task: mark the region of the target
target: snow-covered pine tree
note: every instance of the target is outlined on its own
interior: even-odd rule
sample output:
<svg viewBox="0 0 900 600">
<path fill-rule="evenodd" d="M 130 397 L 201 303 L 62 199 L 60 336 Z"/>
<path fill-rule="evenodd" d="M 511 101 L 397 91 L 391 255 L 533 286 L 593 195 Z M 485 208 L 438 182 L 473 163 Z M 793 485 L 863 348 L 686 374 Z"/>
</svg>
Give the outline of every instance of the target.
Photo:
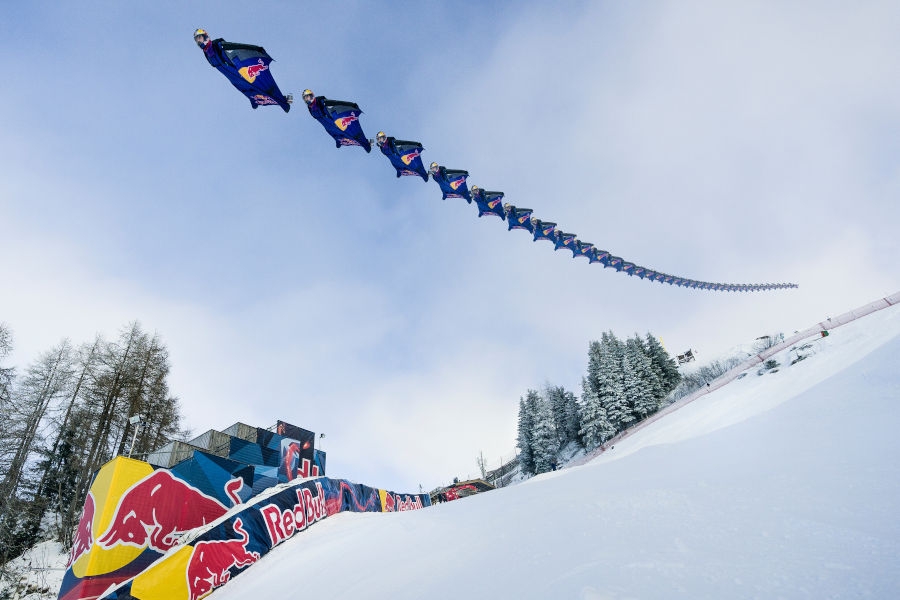
<svg viewBox="0 0 900 600">
<path fill-rule="evenodd" d="M 565 426 L 567 439 L 570 441 L 576 441 L 583 446 L 583 442 L 579 433 L 581 422 L 579 406 L 577 397 L 573 392 L 566 390 L 564 394 L 566 409 L 566 422 Z"/>
<path fill-rule="evenodd" d="M 639 352 L 644 356 L 649 367 L 649 373 L 641 377 L 646 378 L 646 383 L 649 388 L 654 399 L 659 399 L 665 396 L 663 377 L 661 369 L 653 363 L 650 351 L 647 345 L 639 335 L 635 333 L 634 337 L 628 339 L 626 343 L 626 348 L 630 347 Z"/>
<path fill-rule="evenodd" d="M 624 355 L 623 343 L 610 331 L 601 336 L 599 359 L 598 387 L 596 392 L 609 420 L 618 432 L 626 429 L 635 419 L 633 414 L 624 394 L 624 376 L 622 366 Z"/>
<path fill-rule="evenodd" d="M 586 449 L 591 450 L 601 445 L 608 439 L 614 436 L 616 432 L 615 427 L 611 424 L 596 392 L 592 390 L 588 378 L 584 377 L 582 381 L 582 394 L 579 409 L 581 420 L 579 434 Z"/>
<path fill-rule="evenodd" d="M 566 390 L 561 386 L 552 386 L 548 384 L 544 390 L 544 397 L 549 402 L 552 412 L 560 449 L 572 441 L 578 440 L 578 433 L 580 426 L 577 411 L 577 407 L 574 394 Z"/>
<path fill-rule="evenodd" d="M 658 401 L 653 391 L 654 384 L 658 385 L 658 379 L 652 369 L 650 360 L 644 352 L 639 337 L 627 341 L 623 363 L 624 383 L 624 394 L 631 409 L 637 420 L 642 420 L 657 410 Z"/>
<path fill-rule="evenodd" d="M 543 390 L 543 395 L 550 407 L 554 423 L 554 427 L 557 434 L 558 447 L 561 448 L 567 443 L 565 426 L 566 412 L 564 390 L 561 386 L 552 386 L 547 383 Z"/>
<path fill-rule="evenodd" d="M 517 445 L 519 449 L 519 454 L 518 458 L 521 471 L 523 474 L 530 475 L 535 473 L 535 469 L 532 445 L 532 439 L 534 419 L 524 398 L 520 397 L 518 421 L 518 426 Z"/>
<path fill-rule="evenodd" d="M 667 352 L 660 342 L 652 334 L 648 333 L 646 337 L 647 353 L 653 363 L 661 375 L 662 386 L 663 390 L 662 397 L 666 395 L 677 386 L 681 379 L 681 375 L 675 361 Z"/>
<path fill-rule="evenodd" d="M 532 441 L 532 452 L 535 466 L 534 470 L 535 474 L 551 471 L 556 463 L 557 454 L 559 447 L 553 416 L 550 404 L 535 391 L 529 390 L 527 394 L 525 403 L 533 418 Z"/>
</svg>

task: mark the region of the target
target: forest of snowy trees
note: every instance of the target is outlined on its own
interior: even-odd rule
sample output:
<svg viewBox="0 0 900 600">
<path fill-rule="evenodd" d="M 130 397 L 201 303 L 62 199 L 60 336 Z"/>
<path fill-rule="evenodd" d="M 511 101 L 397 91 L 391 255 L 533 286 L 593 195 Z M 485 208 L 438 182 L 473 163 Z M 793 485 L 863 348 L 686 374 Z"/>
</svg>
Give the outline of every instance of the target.
<svg viewBox="0 0 900 600">
<path fill-rule="evenodd" d="M 546 472 L 555 469 L 558 454 L 561 449 L 574 442 L 588 450 L 594 449 L 633 424 L 642 420 L 658 410 L 661 402 L 678 384 L 681 378 L 675 362 L 655 337 L 650 334 L 643 338 L 636 335 L 623 342 L 611 332 L 605 332 L 599 342 L 594 341 L 589 344 L 587 373 L 582 379 L 581 397 L 559 386 L 548 386 L 542 391 L 529 390 L 519 403 L 518 432 L 519 464 L 523 474 L 530 475 Z"/>
<path fill-rule="evenodd" d="M 68 547 L 95 470 L 114 456 L 132 451 L 136 456 L 157 447 L 169 439 L 183 439 L 179 401 L 170 394 L 166 380 L 170 368 L 167 350 L 156 335 L 148 335 L 137 322 L 129 324 L 113 342 L 99 337 L 76 348 L 66 339 L 41 355 L 21 373 L 3 364 L 14 348 L 11 330 L 0 322 L 0 500 L 0 567 L 43 537 L 54 537 Z M 140 415 L 142 423 L 131 449 L 135 430 L 128 417 Z"/>
</svg>

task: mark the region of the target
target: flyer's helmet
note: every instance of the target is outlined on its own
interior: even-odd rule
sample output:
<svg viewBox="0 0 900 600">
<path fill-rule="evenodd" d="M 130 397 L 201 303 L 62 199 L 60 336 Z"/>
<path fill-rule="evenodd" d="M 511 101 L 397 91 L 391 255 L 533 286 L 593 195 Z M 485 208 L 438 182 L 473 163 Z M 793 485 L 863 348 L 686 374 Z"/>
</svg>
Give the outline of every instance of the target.
<svg viewBox="0 0 900 600">
<path fill-rule="evenodd" d="M 309 89 L 305 89 L 302 94 L 302 97 L 304 101 L 308 104 L 312 102 L 313 98 L 315 97 L 313 92 Z"/>
<path fill-rule="evenodd" d="M 201 48 L 204 47 L 209 37 L 207 32 L 201 28 L 197 28 L 194 33 L 194 40 Z"/>
</svg>

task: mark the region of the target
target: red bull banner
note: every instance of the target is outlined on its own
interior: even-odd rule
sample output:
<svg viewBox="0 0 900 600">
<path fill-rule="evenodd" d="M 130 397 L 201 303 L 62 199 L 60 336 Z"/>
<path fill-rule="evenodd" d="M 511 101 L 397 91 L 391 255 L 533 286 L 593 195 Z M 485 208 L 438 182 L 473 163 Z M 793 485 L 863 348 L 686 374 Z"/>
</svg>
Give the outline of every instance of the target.
<svg viewBox="0 0 900 600">
<path fill-rule="evenodd" d="M 241 504 L 242 479 L 228 480 L 222 493 L 233 500 L 226 503 L 167 469 L 154 470 L 150 464 L 119 456 L 99 470 L 88 494 L 59 595 L 59 600 L 113 599 L 131 597 L 143 600 L 194 600 L 204 597 L 253 564 L 272 549 L 317 522 L 339 512 L 388 512 L 419 509 L 431 505 L 427 494 L 397 494 L 346 481 L 321 477 L 303 480 L 262 499 Z"/>
</svg>

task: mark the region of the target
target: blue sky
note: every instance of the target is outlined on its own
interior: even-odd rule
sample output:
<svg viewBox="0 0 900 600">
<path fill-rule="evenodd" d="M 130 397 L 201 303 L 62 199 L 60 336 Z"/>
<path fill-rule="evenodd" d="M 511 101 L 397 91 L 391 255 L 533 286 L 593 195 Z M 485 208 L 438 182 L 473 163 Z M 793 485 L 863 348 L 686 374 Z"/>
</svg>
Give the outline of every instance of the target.
<svg viewBox="0 0 900 600">
<path fill-rule="evenodd" d="M 1 93 L 0 177 L 0 318 L 15 334 L 14 364 L 21 367 L 65 336 L 80 343 L 137 319 L 167 343 L 173 367 L 170 382 L 195 432 L 240 421 L 264 425 L 280 418 L 325 434 L 331 474 L 394 489 L 426 488 L 475 473 L 479 450 L 493 464 L 513 450 L 518 398 L 548 381 L 578 392 L 588 344 L 604 331 L 656 333 L 673 353 L 693 348 L 704 358 L 774 329 L 792 331 L 899 289 L 900 157 L 900 8 L 894 3 L 793 3 L 788 6 L 691 2 L 470 3 L 201 3 L 33 2 L 7 7 L 0 28 L 0 48 L 11 60 Z M 441 201 L 436 184 L 396 178 L 385 158 L 352 147 L 339 150 L 299 104 L 288 115 L 273 107 L 250 110 L 249 103 L 206 63 L 190 36 L 197 26 L 227 40 L 263 45 L 276 60 L 271 70 L 285 93 L 311 88 L 321 95 L 360 103 L 364 130 L 423 141 L 425 160 L 471 171 L 470 183 L 506 192 L 509 201 L 637 264 L 696 279 L 729 282 L 798 282 L 799 290 L 739 295 L 686 290 L 639 281 L 564 255 L 477 213 L 462 201 Z"/>
</svg>

